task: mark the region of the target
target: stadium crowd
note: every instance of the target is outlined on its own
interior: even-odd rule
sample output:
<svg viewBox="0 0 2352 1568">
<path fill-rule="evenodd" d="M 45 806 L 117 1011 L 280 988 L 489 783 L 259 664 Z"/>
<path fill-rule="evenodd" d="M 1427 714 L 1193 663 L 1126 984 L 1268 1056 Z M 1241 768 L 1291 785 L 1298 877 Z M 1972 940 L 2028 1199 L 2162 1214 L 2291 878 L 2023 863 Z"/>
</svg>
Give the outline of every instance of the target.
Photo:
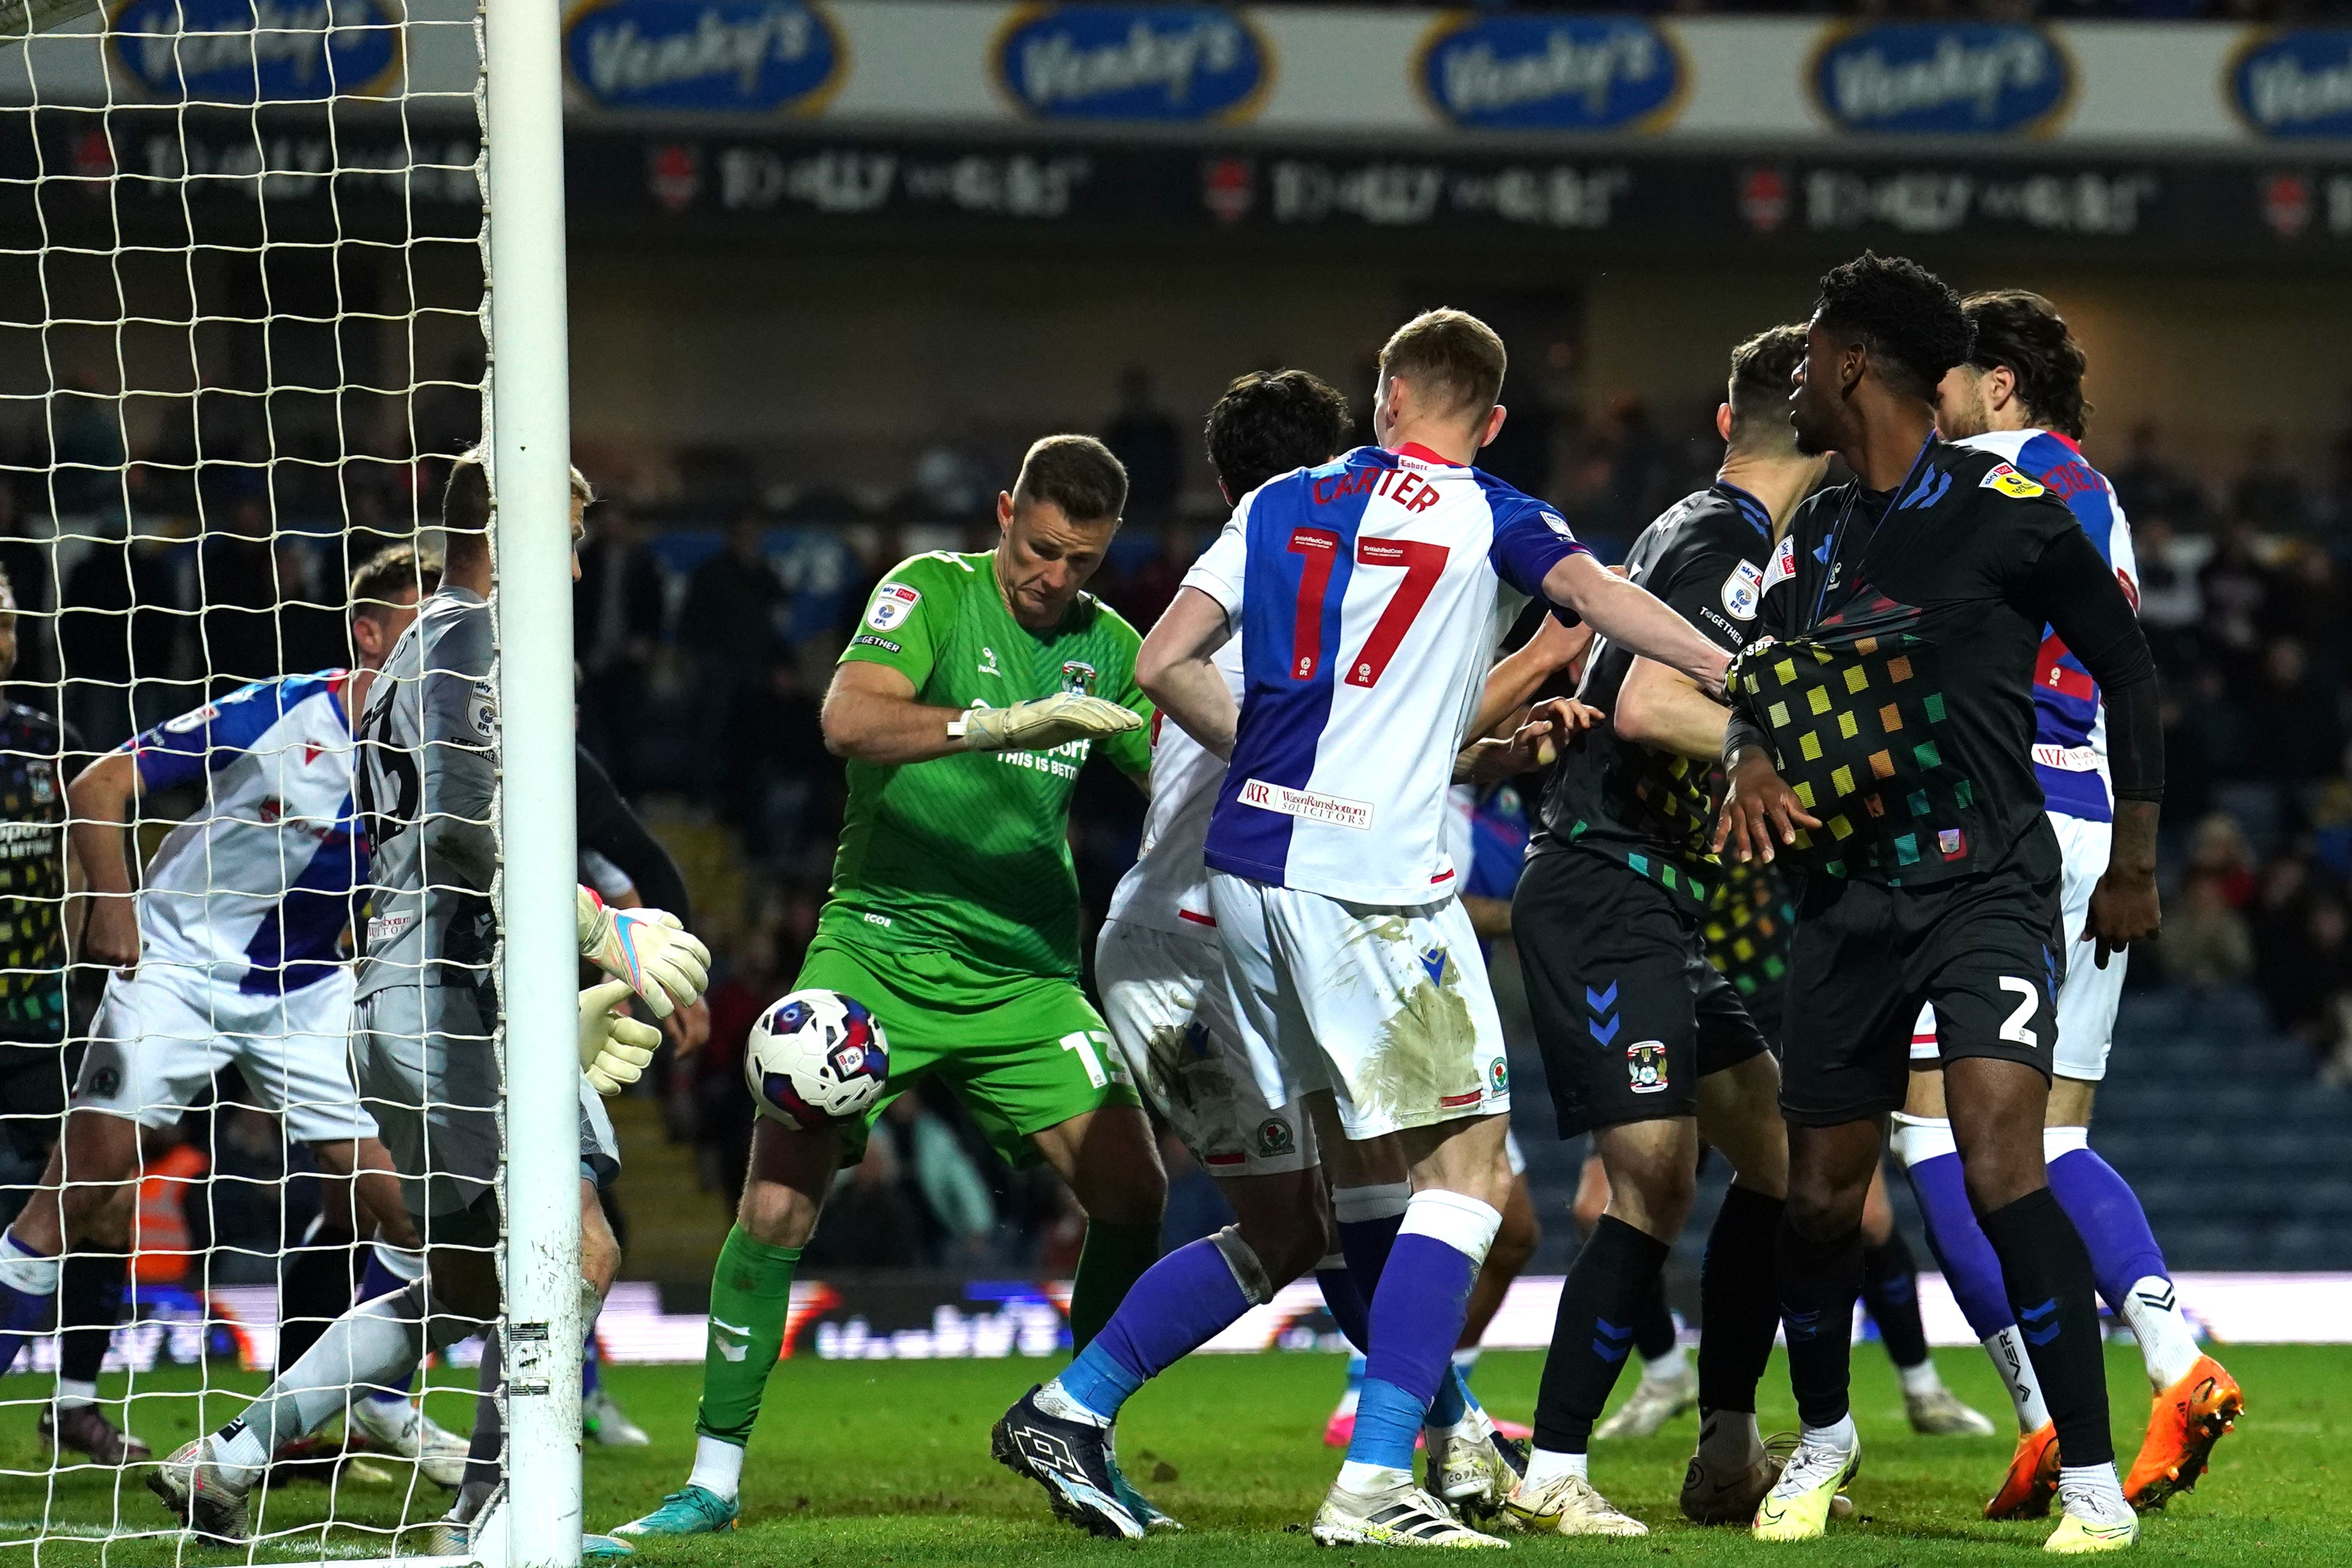
<svg viewBox="0 0 2352 1568">
<path fill-rule="evenodd" d="M 798 969 L 823 901 L 844 794 L 841 764 L 824 751 L 817 710 L 835 656 L 879 573 L 910 552 L 993 542 L 994 452 L 943 443 L 919 456 L 905 490 L 874 504 L 831 486 L 766 495 L 740 453 L 683 458 L 645 502 L 624 475 L 593 513 L 575 607 L 582 740 L 683 861 L 719 963 L 709 1047 L 653 1075 L 671 1138 L 690 1143 L 711 1205 L 734 1205 L 754 1122 L 740 1065 L 751 1022 Z M 2255 987 L 2275 1027 L 2305 1044 L 2323 1079 L 2352 1082 L 2352 431 L 2325 464 L 2297 468 L 2258 434 L 2228 483 L 2201 483 L 2168 461 L 2163 430 L 2130 431 L 2111 473 L 2136 531 L 2142 609 L 2167 691 L 2167 930 L 2156 953 L 2135 963 L 2133 984 Z M 438 489 L 434 461 L 349 465 L 338 494 L 281 467 L 275 495 L 232 467 L 202 488 L 209 532 L 193 524 L 199 488 L 169 462 L 120 471 L 121 439 L 96 398 L 66 399 L 53 449 L 82 465 L 46 483 L 38 452 L 0 450 L 0 547 L 23 618 L 13 697 L 64 714 L 90 752 L 246 680 L 345 662 L 340 571 Z M 1047 1173 L 1006 1171 L 948 1096 L 908 1097 L 844 1185 L 809 1256 L 825 1266 L 1069 1267 L 1085 1227 L 1066 1190 Z M 1712 474 L 1712 430 L 1622 397 L 1589 417 L 1559 410 L 1493 454 L 1491 467 L 1551 496 L 1580 533 L 1612 559 L 1651 516 Z M 1195 437 L 1137 372 L 1100 431 L 1131 473 L 1129 520 L 1095 587 L 1132 621 L 1151 625 L 1218 520 L 1198 475 Z M 303 1162 L 234 1090 L 211 1118 L 191 1117 L 150 1152 L 152 1212 L 189 1237 L 192 1255 L 220 1240 L 213 1278 L 226 1282 L 243 1258 L 266 1276 L 278 1208 L 233 1200 L 266 1185 L 204 1183 L 205 1168 L 268 1179 Z M 1088 769 L 1073 811 L 1073 846 L 1090 920 L 1135 854 L 1143 803 L 1124 782 Z M 1222 1222 L 1212 1186 L 1170 1139 L 1171 1235 L 1190 1237 Z M 299 1182 L 284 1224 L 305 1224 Z"/>
</svg>

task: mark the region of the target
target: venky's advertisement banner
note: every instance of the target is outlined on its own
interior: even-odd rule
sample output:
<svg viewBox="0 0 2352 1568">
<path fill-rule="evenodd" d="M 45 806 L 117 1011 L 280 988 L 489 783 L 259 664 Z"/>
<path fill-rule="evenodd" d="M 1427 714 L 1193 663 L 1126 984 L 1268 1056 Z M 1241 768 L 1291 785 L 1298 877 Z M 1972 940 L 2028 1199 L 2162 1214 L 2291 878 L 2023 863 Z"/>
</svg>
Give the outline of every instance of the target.
<svg viewBox="0 0 2352 1568">
<path fill-rule="evenodd" d="M 571 0 L 562 49 L 575 122 L 698 120 L 742 125 L 814 121 L 846 129 L 960 133 L 1015 128 L 1246 143 L 1358 137 L 1397 147 L 1505 141 L 1830 149 L 2284 150 L 2352 140 L 2352 27 L 2256 27 L 2218 23 L 1827 19 L 1223 5 L 1150 0 L 993 5 L 969 0 Z M 0 52 L 0 100 L 100 106 L 318 104 L 332 90 L 404 100 L 408 110 L 471 117 L 472 0 L 113 0 L 105 11 Z"/>
</svg>

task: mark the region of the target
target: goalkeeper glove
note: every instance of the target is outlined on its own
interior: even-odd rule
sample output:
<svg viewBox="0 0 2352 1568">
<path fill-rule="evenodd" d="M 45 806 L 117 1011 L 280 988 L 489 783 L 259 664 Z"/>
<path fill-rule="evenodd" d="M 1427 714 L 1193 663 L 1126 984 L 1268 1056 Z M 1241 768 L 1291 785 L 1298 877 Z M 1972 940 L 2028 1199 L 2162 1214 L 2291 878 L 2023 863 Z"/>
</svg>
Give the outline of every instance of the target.
<svg viewBox="0 0 2352 1568">
<path fill-rule="evenodd" d="M 1046 751 L 1076 740 L 1093 740 L 1141 729 L 1143 717 L 1114 701 L 1065 691 L 1045 699 L 1022 701 L 1002 709 L 974 707 L 949 724 L 949 733 L 969 751 Z"/>
<path fill-rule="evenodd" d="M 577 888 L 578 936 L 581 954 L 644 999 L 656 1017 L 667 1017 L 676 1007 L 688 1005 L 699 998 L 707 987 L 710 955 L 702 942 L 687 931 L 676 915 L 653 908 L 611 909 L 590 889 Z"/>
<path fill-rule="evenodd" d="M 579 1060 L 586 1079 L 600 1095 L 610 1096 L 639 1079 L 662 1038 L 658 1029 L 622 1012 L 631 993 L 629 983 L 615 978 L 579 994 Z"/>
</svg>

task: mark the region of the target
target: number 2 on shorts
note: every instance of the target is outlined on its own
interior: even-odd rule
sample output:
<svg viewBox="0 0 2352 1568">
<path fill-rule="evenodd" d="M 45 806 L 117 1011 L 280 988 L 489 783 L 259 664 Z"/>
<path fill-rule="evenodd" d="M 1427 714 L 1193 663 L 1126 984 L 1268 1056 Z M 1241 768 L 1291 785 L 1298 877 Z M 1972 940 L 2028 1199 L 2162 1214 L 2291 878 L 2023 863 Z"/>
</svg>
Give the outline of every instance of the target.
<svg viewBox="0 0 2352 1568">
<path fill-rule="evenodd" d="M 2030 980 L 2011 976 L 1999 978 L 1999 985 L 2003 991 L 2020 994 L 2021 1000 L 1999 1028 L 1999 1036 L 2002 1040 L 2021 1044 L 2032 1048 L 2039 1048 L 2039 1040 L 2033 1031 L 2026 1026 L 2037 1008 L 2041 994 L 2039 988 Z"/>
</svg>

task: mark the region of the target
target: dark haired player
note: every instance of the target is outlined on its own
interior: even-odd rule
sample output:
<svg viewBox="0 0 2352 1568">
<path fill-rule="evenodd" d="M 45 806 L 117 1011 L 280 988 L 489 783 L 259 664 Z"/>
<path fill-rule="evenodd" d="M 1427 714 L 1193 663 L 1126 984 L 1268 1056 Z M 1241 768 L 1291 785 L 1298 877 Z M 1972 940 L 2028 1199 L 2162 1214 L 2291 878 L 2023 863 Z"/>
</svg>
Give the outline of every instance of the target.
<svg viewBox="0 0 2352 1568">
<path fill-rule="evenodd" d="M 1070 795 L 1093 747 L 1141 785 L 1150 767 L 1145 702 L 1133 679 L 1139 634 L 1084 588 L 1113 540 L 1127 497 L 1126 472 L 1091 437 L 1060 435 L 1033 444 L 1013 489 L 997 498 L 1001 542 L 985 552 L 930 552 L 901 562 L 878 584 L 835 671 L 822 713 L 827 748 L 849 759 L 849 795 L 829 899 L 793 989 L 835 989 L 866 1005 L 886 1031 L 893 1095 L 930 1074 L 945 1079 L 1008 1163 L 1053 1165 L 1089 1217 L 1069 1319 L 1083 1346 L 1157 1256 L 1166 1182 L 1137 1090 L 1080 984 L 1076 880 L 1066 837 Z M 738 1217 L 715 1268 L 696 1457 L 688 1485 L 615 1534 L 667 1537 L 732 1529 L 745 1451 L 784 1342 L 793 1277 L 839 1168 L 859 1158 L 866 1127 L 795 1129 L 761 1118 Z"/>
<path fill-rule="evenodd" d="M 1862 1211 L 1888 1117 L 1905 1102 L 1909 1033 L 1922 1002 L 1934 1003 L 1952 1122 L 1970 1197 L 1996 1254 L 2068 1461 L 2058 1489 L 2065 1516 L 2047 1546 L 2063 1553 L 2124 1548 L 2138 1530 L 2113 1468 L 2094 1275 L 2080 1237 L 2049 1189 L 2040 1135 L 2053 1062 L 2055 994 L 2064 959 L 2059 855 L 2032 765 L 2034 669 L 2046 626 L 2055 628 L 2107 696 L 2116 809 L 2114 856 L 2088 906 L 2095 963 L 2158 928 L 2154 843 L 2163 764 L 2154 664 L 2127 598 L 2065 504 L 2000 457 L 1937 440 L 1936 388 L 1968 356 L 1971 331 L 1957 294 L 1912 261 L 1866 254 L 1824 276 L 1790 407 L 1801 450 L 1842 453 L 1857 477 L 1807 501 L 1765 575 L 1758 640 L 1735 668 L 1727 804 L 1716 837 L 1743 858 L 1792 850 L 1808 873 L 1791 944 L 1781 1108 L 1790 1128 L 1790 1177 L 1777 1262 L 1802 1438 L 1754 1521 L 1759 1539 L 1818 1537 L 1861 1456 L 1848 1405 L 1851 1315 L 1860 1282 Z"/>
<path fill-rule="evenodd" d="M 1591 1135 L 1610 1181 L 1609 1205 L 1565 1279 L 1536 1415 L 1534 1454 L 1507 1507 L 1523 1526 L 1576 1535 L 1638 1535 L 1646 1528 L 1609 1503 L 1588 1479 L 1589 1439 L 1632 1346 L 1632 1324 L 1654 1295 L 1670 1247 L 1690 1215 L 1701 1133 L 1730 1159 L 1736 1176 L 1708 1239 L 1703 1284 L 1707 1330 L 1701 1352 L 1702 1438 L 1685 1494 L 1704 1493 L 1707 1518 L 1747 1518 L 1774 1478 L 1754 1422 L 1755 1394 L 1778 1325 L 1769 1260 L 1785 1191 L 1786 1143 L 1774 1102 L 1780 1080 L 1763 1038 L 1728 982 L 1707 963 L 1699 928 L 1721 871 L 1708 846 L 1712 780 L 1730 711 L 1685 676 L 1604 637 L 1595 642 L 1578 696 L 1610 717 L 1567 745 L 1551 777 L 1512 919 L 1561 1138 Z M 1727 397 L 1717 425 L 1728 447 L 1716 482 L 1674 506 L 1645 531 L 1627 556 L 1627 573 L 1730 655 L 1753 635 L 1767 566 L 1780 531 L 1827 465 L 1793 451 L 1782 414 L 1786 386 L 1805 345 L 1800 328 L 1762 332 L 1732 352 Z"/>
<path fill-rule="evenodd" d="M 2069 958 L 2054 1011 L 2058 1036 L 2043 1139 L 2052 1190 L 2083 1235 L 2103 1297 L 2137 1341 L 2157 1398 L 2141 1450 L 2124 1484 L 2127 1500 L 2143 1510 L 2194 1485 L 2212 1448 L 2244 1407 L 2241 1389 L 2220 1363 L 2203 1353 L 2179 1308 L 2163 1257 L 2135 1193 L 2085 1142 L 2096 1084 L 2104 1078 L 2123 985 L 2125 954 L 2098 966 L 2085 929 L 2091 891 L 2108 865 L 2114 819 L 2104 707 L 2096 682 L 2055 633 L 2045 636 L 2035 668 L 2035 766 L 2063 863 L 2062 895 Z M 2085 357 L 2053 304 L 2037 294 L 2016 289 L 1979 293 L 1962 302 L 1975 333 L 1969 361 L 1950 370 L 1938 389 L 1938 426 L 1947 439 L 1999 456 L 2066 502 L 2128 595 L 2137 596 L 2131 533 L 2111 483 L 2084 458 Z M 1945 1105 L 1932 1010 L 1924 1010 L 1911 1047 L 1916 1070 L 1895 1138 L 1956 1296 L 2011 1393 L 2021 1433 L 2008 1477 L 1986 1510 L 1990 1518 L 2037 1517 L 2048 1510 L 2061 1456 L 1993 1257 L 1968 1202 Z"/>
</svg>

